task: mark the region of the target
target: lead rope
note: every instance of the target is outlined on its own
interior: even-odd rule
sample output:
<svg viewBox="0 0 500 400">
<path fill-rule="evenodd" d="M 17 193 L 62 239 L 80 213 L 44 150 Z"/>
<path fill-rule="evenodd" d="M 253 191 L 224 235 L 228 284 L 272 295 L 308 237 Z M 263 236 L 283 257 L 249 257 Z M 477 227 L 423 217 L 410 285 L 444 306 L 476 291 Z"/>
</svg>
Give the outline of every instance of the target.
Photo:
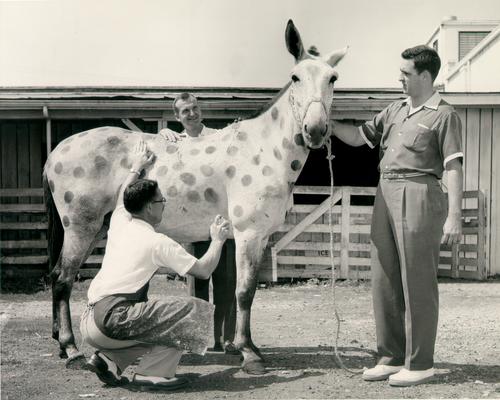
<svg viewBox="0 0 500 400">
<path fill-rule="evenodd" d="M 336 294 L 336 278 L 337 278 L 334 259 L 334 241 L 332 217 L 334 203 L 333 205 L 334 183 L 332 161 L 335 158 L 331 151 L 331 136 L 329 136 L 325 143 L 327 150 L 327 158 L 329 166 L 330 180 L 330 197 L 329 216 L 328 220 L 329 224 L 330 242 L 330 257 L 332 276 L 332 282 L 331 286 L 332 290 L 332 295 L 333 309 L 336 325 L 336 330 L 334 333 L 335 338 L 334 345 L 334 355 L 335 361 L 339 367 L 353 375 L 357 375 L 362 373 L 362 370 L 355 371 L 350 369 L 345 366 L 338 351 L 338 342 L 340 334 L 341 321 L 337 307 Z"/>
</svg>

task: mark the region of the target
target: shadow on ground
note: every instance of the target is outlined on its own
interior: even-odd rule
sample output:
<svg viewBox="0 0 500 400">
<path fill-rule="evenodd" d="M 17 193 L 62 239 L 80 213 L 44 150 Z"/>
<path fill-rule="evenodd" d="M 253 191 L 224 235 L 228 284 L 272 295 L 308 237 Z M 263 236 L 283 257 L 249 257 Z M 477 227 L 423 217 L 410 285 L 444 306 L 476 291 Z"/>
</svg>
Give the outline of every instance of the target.
<svg viewBox="0 0 500 400">
<path fill-rule="evenodd" d="M 260 348 L 269 371 L 278 370 L 331 369 L 339 368 L 336 362 L 333 347 L 276 347 L 268 348 L 264 347 Z M 368 365 L 374 364 L 376 360 L 376 354 L 373 350 L 355 347 L 342 347 L 337 349 L 341 357 L 342 362 L 347 368 L 360 369 Z M 211 364 L 240 366 L 240 356 L 231 356 L 221 353 L 209 352 L 204 356 L 200 356 L 192 354 L 188 354 L 182 357 L 181 365 L 209 365 Z"/>
<path fill-rule="evenodd" d="M 239 367 L 241 361 L 240 356 L 231 356 L 220 353 L 207 353 L 204 357 L 192 354 L 185 355 L 180 364 L 184 366 L 216 365 L 233 367 L 219 372 L 204 375 L 195 380 L 188 391 L 193 392 L 204 390 L 220 390 L 223 386 L 225 390 L 239 391 L 263 387 L 276 383 L 288 382 L 309 377 L 325 375 L 321 370 L 337 370 L 341 368 L 335 358 L 333 347 L 275 347 L 271 348 L 261 348 L 265 360 L 268 373 L 261 376 L 253 376 L 242 373 Z M 500 365 L 461 364 L 442 362 L 435 365 L 436 373 L 435 379 L 428 384 L 448 384 L 457 385 L 469 382 L 500 383 Z M 374 366 L 376 362 L 376 352 L 370 349 L 355 347 L 342 347 L 337 350 L 344 366 L 354 372 L 361 373 L 363 368 Z"/>
</svg>

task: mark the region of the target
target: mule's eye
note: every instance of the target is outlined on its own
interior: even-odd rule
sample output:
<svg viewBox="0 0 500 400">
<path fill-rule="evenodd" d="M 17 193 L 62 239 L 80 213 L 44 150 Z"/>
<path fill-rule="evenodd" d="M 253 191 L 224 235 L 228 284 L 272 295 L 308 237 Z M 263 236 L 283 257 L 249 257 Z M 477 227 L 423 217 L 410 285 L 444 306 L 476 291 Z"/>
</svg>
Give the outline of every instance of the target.
<svg viewBox="0 0 500 400">
<path fill-rule="evenodd" d="M 330 79 L 329 82 L 330 84 L 334 84 L 337 79 L 337 76 L 333 75 Z"/>
<path fill-rule="evenodd" d="M 300 81 L 300 79 L 296 76 L 298 75 L 293 74 L 291 78 L 294 83 L 295 81 L 295 83 Z"/>
</svg>

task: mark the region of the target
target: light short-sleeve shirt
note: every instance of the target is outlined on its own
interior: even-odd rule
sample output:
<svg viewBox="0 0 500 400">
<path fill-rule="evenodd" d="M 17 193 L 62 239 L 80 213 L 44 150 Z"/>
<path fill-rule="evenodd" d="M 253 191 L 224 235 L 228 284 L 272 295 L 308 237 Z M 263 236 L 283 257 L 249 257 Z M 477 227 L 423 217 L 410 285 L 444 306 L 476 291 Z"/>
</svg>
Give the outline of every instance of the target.
<svg viewBox="0 0 500 400">
<path fill-rule="evenodd" d="M 212 128 L 207 127 L 204 125 L 203 124 L 203 128 L 198 137 L 202 136 L 206 136 L 214 134 L 219 132 L 219 130 Z M 194 138 L 187 134 L 185 130 L 178 135 L 182 138 Z"/>
<path fill-rule="evenodd" d="M 166 267 L 171 269 L 182 276 L 189 272 L 197 259 L 185 251 L 184 248 L 164 234 L 156 232 L 152 226 L 146 222 L 131 216 L 121 204 L 112 214 L 105 253 L 100 271 L 92 281 L 88 291 L 89 304 L 92 304 L 110 295 L 136 293 L 147 284 L 159 267 Z"/>
<path fill-rule="evenodd" d="M 366 143 L 372 148 L 380 143 L 380 161 L 379 168 L 381 172 L 420 172 L 434 175 L 438 178 L 441 178 L 447 163 L 456 158 L 463 159 L 461 121 L 456 111 L 435 92 L 421 107 L 412 108 L 410 98 L 392 103 L 369 121 L 360 126 L 359 131 Z"/>
</svg>

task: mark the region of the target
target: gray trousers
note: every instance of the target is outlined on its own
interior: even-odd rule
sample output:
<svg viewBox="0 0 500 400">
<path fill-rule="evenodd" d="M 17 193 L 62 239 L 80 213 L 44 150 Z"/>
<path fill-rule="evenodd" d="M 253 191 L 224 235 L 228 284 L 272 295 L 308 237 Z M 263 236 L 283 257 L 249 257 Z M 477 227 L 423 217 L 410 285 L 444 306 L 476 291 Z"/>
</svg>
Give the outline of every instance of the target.
<svg viewBox="0 0 500 400">
<path fill-rule="evenodd" d="M 379 364 L 390 365 L 403 365 L 410 370 L 424 370 L 432 367 L 437 328 L 439 299 L 438 295 L 437 274 L 440 244 L 444 224 L 447 214 L 446 198 L 442 191 L 437 178 L 427 175 L 401 180 L 393 180 L 381 179 L 376 195 L 371 230 L 372 248 L 372 286 Z"/>
<path fill-rule="evenodd" d="M 165 297 L 161 300 L 151 300 L 135 303 L 125 303 L 117 305 L 107 317 L 107 322 L 110 334 L 104 334 L 95 322 L 93 306 L 89 306 L 82 315 L 80 327 L 83 339 L 92 346 L 98 349 L 118 365 L 122 371 L 139 357 L 143 356 L 137 368 L 137 373 L 150 376 L 173 377 L 182 354 L 182 350 L 190 350 L 195 353 L 203 355 L 210 341 L 213 330 L 213 305 L 202 300 L 191 297 Z"/>
<path fill-rule="evenodd" d="M 178 364 L 182 355 L 182 351 L 175 348 L 157 345 L 151 345 L 132 340 L 118 340 L 107 337 L 101 332 L 95 323 L 93 310 L 89 307 L 82 313 L 80 328 L 84 340 L 93 347 L 100 350 L 107 357 L 117 364 L 121 371 L 123 371 L 140 357 L 142 357 L 136 369 L 136 373 L 142 375 L 149 376 L 170 378 L 175 376 Z"/>
</svg>

